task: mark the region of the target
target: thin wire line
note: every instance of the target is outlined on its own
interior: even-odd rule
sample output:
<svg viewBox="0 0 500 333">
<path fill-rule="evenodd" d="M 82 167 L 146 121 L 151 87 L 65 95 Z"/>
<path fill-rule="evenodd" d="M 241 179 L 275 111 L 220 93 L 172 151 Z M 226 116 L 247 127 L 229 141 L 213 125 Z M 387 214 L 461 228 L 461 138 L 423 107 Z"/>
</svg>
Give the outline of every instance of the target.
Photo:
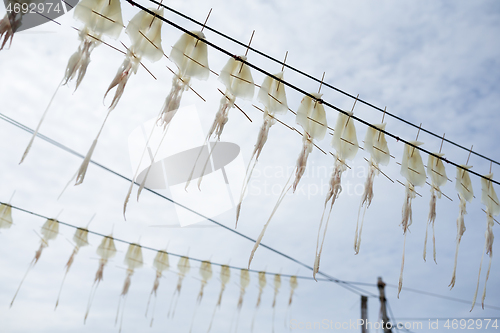
<svg viewBox="0 0 500 333">
<path fill-rule="evenodd" d="M 174 200 L 151 189 L 144 187 L 144 189 L 159 197 L 179 206 L 237 235 L 255 243 L 254 239 L 208 217 L 190 208 L 179 203 Z M 376 295 L 361 288 L 350 284 L 320 271 L 317 273 L 324 277 L 329 281 L 334 282 L 346 289 L 359 295 L 367 295 L 370 297 L 377 297 Z M 288 255 L 265 244 L 261 244 L 261 246 L 287 259 L 312 271 L 312 267 Z M 84 156 L 54 140 L 47 137 L 37 132 L 37 136 L 46 141 L 72 154 L 81 158 L 84 158 Z M 32 134 L 34 131 L 28 127 L 1 113 L 0 114 L 0 119 L 4 120 L 15 126 Z M 132 180 L 121 174 L 113 170 L 108 168 L 103 165 L 92 160 L 89 162 L 131 183 Z M 138 185 L 140 184 L 136 183 L 134 184 Z"/>
<path fill-rule="evenodd" d="M 464 150 L 470 151 L 470 149 L 446 138 L 443 139 L 442 136 L 419 126 L 404 119 L 398 116 L 380 108 L 370 103 L 356 97 L 336 87 L 318 79 L 302 71 L 267 54 L 245 44 L 217 30 L 205 25 L 205 29 L 213 32 L 218 35 L 223 37 L 241 46 L 246 47 L 259 55 L 264 57 L 290 69 L 312 80 L 325 86 L 360 102 L 372 108 L 388 115 L 399 121 L 400 121 L 415 128 L 420 128 L 422 132 L 424 132 Z M 202 23 L 176 10 L 154 0 L 148 0 L 188 20 L 203 27 Z M 472 154 L 492 162 L 500 166 L 500 163 L 488 157 L 476 152 L 472 151 Z"/>
<path fill-rule="evenodd" d="M 474 171 L 467 169 L 460 165 L 447 159 L 437 155 L 419 146 L 415 145 L 404 139 L 403 139 L 396 135 L 381 129 L 354 115 L 350 115 L 345 111 L 337 107 L 322 99 L 316 99 L 313 95 L 290 83 L 279 78 L 255 65 L 245 60 L 235 57 L 233 54 L 219 46 L 200 37 L 175 23 L 170 21 L 132 0 L 126 0 L 126 1 L 142 10 L 172 26 L 195 38 L 228 56 L 232 57 L 254 69 L 278 81 L 303 94 L 339 112 L 349 116 L 351 118 L 365 125 L 375 129 L 389 136 L 410 146 L 436 158 L 440 159 L 456 167 L 467 171 L 472 174 L 485 179 L 494 183 L 500 186 L 500 182 L 486 177 Z"/>
<path fill-rule="evenodd" d="M 0 201 L 0 204 L 8 205 L 12 208 L 19 211 L 38 217 L 45 219 L 50 219 L 49 217 L 8 203 Z M 293 276 L 298 279 L 309 280 L 314 280 L 314 278 L 310 276 L 302 276 L 298 275 L 286 274 L 264 271 L 265 275 L 271 275 L 273 276 L 278 274 L 282 277 L 286 277 L 289 278 Z M 236 266 L 228 265 L 215 262 L 211 262 L 212 265 L 217 266 L 226 266 L 232 269 L 237 270 L 247 270 L 253 273 L 259 273 L 263 271 L 252 269 L 248 269 Z M 161 250 L 149 246 L 139 245 L 144 249 L 149 250 L 154 252 L 163 251 L 173 256 L 178 257 L 185 257 L 185 255 L 177 254 L 169 251 Z M 57 220 L 58 223 L 65 226 L 76 229 L 81 229 L 83 228 L 70 223 L 62 221 L 58 219 Z M 138 242 L 132 242 L 128 241 L 118 238 L 113 237 L 113 240 L 119 242 L 130 245 L 132 244 L 136 245 Z M 84 228 L 91 234 L 102 237 L 109 237 L 107 235 Z M 192 257 L 188 257 L 191 261 L 202 262 L 206 261 L 206 259 L 200 259 Z M 319 278 L 318 281 L 329 282 L 336 282 L 329 279 L 323 278 Z M 339 280 L 339 282 L 350 284 L 349 282 Z"/>
</svg>

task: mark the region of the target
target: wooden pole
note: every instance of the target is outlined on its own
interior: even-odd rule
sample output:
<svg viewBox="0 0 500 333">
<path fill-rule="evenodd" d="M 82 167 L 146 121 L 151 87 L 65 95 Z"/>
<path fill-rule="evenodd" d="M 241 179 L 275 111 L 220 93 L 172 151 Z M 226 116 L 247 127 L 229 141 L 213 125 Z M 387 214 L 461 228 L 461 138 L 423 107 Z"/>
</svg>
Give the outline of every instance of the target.
<svg viewBox="0 0 500 333">
<path fill-rule="evenodd" d="M 381 277 L 378 277 L 378 283 L 377 283 L 379 291 L 380 298 L 381 308 L 380 312 L 382 317 L 384 333 L 392 333 L 392 329 L 387 327 L 387 323 L 389 322 L 389 319 L 387 314 L 386 305 L 385 291 L 384 290 L 386 284 L 383 282 Z"/>
<path fill-rule="evenodd" d="M 367 326 L 366 324 L 368 319 L 367 314 L 367 305 L 368 297 L 366 296 L 361 296 L 361 319 L 363 320 L 363 324 L 361 328 L 361 333 L 368 333 Z"/>
</svg>

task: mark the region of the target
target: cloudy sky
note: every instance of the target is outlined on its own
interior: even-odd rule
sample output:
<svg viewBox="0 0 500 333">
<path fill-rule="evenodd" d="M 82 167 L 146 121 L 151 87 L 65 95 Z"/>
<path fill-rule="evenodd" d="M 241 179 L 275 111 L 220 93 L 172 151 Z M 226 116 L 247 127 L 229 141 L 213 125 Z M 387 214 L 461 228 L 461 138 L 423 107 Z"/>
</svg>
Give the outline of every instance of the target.
<svg viewBox="0 0 500 333">
<path fill-rule="evenodd" d="M 255 29 L 253 47 L 281 60 L 288 50 L 287 63 L 319 79 L 325 71 L 325 82 L 418 125 L 449 139 L 499 161 L 498 132 L 500 96 L 500 47 L 497 40 L 500 27 L 500 4 L 496 1 L 270 1 L 209 1 L 169 1 L 165 4 L 201 22 L 212 8 L 207 25 L 245 43 Z M 134 190 L 125 222 L 121 210 L 129 183 L 91 164 L 83 185 L 69 188 L 58 201 L 59 194 L 80 165 L 81 159 L 37 138 L 23 165 L 18 164 L 31 135 L 1 120 L 0 201 L 7 202 L 15 190 L 12 204 L 48 217 L 60 214 L 59 220 L 82 227 L 96 214 L 88 229 L 159 250 L 168 246 L 168 252 L 245 268 L 254 243 L 207 221 L 190 228 L 179 228 L 181 215 L 172 203 L 145 191 L 137 204 Z M 123 259 L 128 246 L 117 242 L 118 255 L 107 265 L 86 325 L 82 322 L 99 257 L 94 253 L 102 238 L 91 234 L 89 246 L 81 249 L 66 280 L 57 312 L 54 307 L 66 262 L 72 251 L 73 228 L 61 226 L 58 238 L 51 243 L 25 281 L 12 308 L 8 306 L 40 242 L 38 234 L 44 220 L 13 209 L 14 226 L 0 232 L 0 324 L 6 332 L 107 332 L 112 330 L 126 269 Z M 423 329 L 411 329 L 416 332 L 428 332 L 428 318 L 439 318 L 440 329 L 448 318 L 500 318 L 499 258 L 493 257 L 484 311 L 478 303 L 471 313 L 470 304 L 424 295 L 405 288 L 396 298 L 403 243 L 400 221 L 405 188 L 380 176 L 375 180 L 375 197 L 366 215 L 360 254 L 354 256 L 353 241 L 360 196 L 367 171 L 367 152 L 360 150 L 343 178 L 343 191 L 333 209 L 321 261 L 321 271 L 342 280 L 374 284 L 380 275 L 388 285 L 385 293 L 395 318 L 403 323 L 423 320 Z M 441 190 L 454 201 L 443 198 L 438 201 L 436 227 L 437 266 L 430 257 L 424 263 L 422 254 L 431 187 L 420 187 L 413 203 L 413 222 L 406 240 L 405 287 L 467 301 L 473 299 L 484 241 L 486 218 L 480 198 L 480 179 L 471 175 L 476 198 L 467 206 L 466 228 L 459 251 L 456 287 L 449 291 L 454 258 L 458 201 L 454 183 L 448 182 Z M 10 49 L 0 51 L 0 113 L 34 129 L 64 73 L 67 61 L 79 45 L 75 29 L 82 25 L 69 14 L 53 22 L 16 34 Z M 73 83 L 60 89 L 39 132 L 85 155 L 106 113 L 109 97 L 103 102 L 104 93 L 125 56 L 103 44 L 94 50 L 87 74 L 76 93 Z M 130 178 L 133 174 L 129 138 L 139 126 L 156 117 L 171 86 L 173 64 L 164 57 L 156 63 L 143 61 L 156 80 L 141 67 L 130 79 L 123 96 L 102 133 L 92 159 Z M 310 156 L 307 170 L 296 193 L 285 198 L 262 242 L 308 265 L 313 265 L 316 237 L 333 160 L 315 148 Z M 242 209 L 237 231 L 254 239 L 259 235 L 301 150 L 301 137 L 278 123 L 271 130 Z M 360 296 L 336 284 L 300 279 L 288 319 L 303 323 L 324 321 L 341 323 L 359 319 Z M 153 331 L 189 331 L 200 286 L 199 263 L 195 261 L 184 282 L 174 319 L 166 317 L 177 278 L 177 257 L 170 257 L 172 269 L 161 279 Z M 203 101 L 191 91 L 185 91 L 181 106 L 194 111 L 194 121 L 164 143 L 178 147 L 194 148 L 202 143 L 218 107 L 223 84 L 212 74 L 207 81 L 192 80 L 192 86 L 207 102 Z M 152 263 L 156 252 L 144 250 L 144 267 L 134 273 L 125 310 L 123 330 L 131 332 L 147 329 L 150 321 L 143 316 L 155 275 Z M 249 160 L 263 114 L 252 106 L 257 100 L 236 102 L 254 120 L 250 123 L 237 109 L 232 110 L 221 139 L 239 145 L 244 166 Z M 311 271 L 262 247 L 256 253 L 251 269 L 311 276 Z M 239 271 L 233 271 L 212 331 L 230 331 L 239 295 Z M 206 332 L 220 288 L 219 269 L 216 265 L 196 315 L 192 332 Z M 255 331 L 272 331 L 273 275 L 268 275 L 259 311 L 255 315 Z M 257 275 L 252 272 L 237 330 L 249 332 L 259 290 Z M 288 278 L 283 278 L 276 305 L 275 332 L 287 331 L 284 324 L 290 287 Z M 393 158 L 383 171 L 394 180 L 405 181 L 399 172 L 403 149 L 401 142 L 387 139 Z M 418 130 L 386 115 L 387 130 L 406 140 L 414 140 Z M 319 84 L 286 68 L 284 79 L 306 91 L 317 92 Z M 323 86 L 323 99 L 342 109 L 351 109 L 353 99 Z M 162 45 L 167 55 L 182 33 L 165 23 L 162 28 Z M 354 114 L 372 123 L 381 122 L 382 113 L 358 102 Z M 464 165 L 469 153 L 444 142 L 442 150 L 450 160 Z M 243 54 L 245 49 L 205 30 L 207 39 L 235 54 Z M 248 61 L 276 74 L 282 67 L 249 51 Z M 219 73 L 228 57 L 209 47 L 210 68 Z M 220 209 L 211 217 L 233 229 L 235 210 Z M 480 174 L 489 174 L 490 163 L 472 154 L 469 164 Z M 419 133 L 425 149 L 439 151 L 441 140 L 425 133 Z M 192 31 L 200 27 L 165 10 L 165 17 Z M 368 303 L 370 322 L 379 319 L 379 299 L 371 297 Z M 288 105 L 296 111 L 303 95 L 287 87 Z M 122 1 L 123 18 L 125 25 L 139 10 Z M 105 40 L 118 48 L 131 44 L 124 32 L 117 40 Z M 326 108 L 328 124 L 333 128 L 338 112 Z M 365 137 L 366 126 L 355 121 L 359 142 Z M 317 146 L 333 153 L 328 134 Z M 195 210 L 208 206 L 198 198 L 188 205 Z M 296 124 L 290 112 L 280 118 L 289 125 Z M 374 286 L 361 286 L 368 295 L 379 294 Z M 486 257 L 480 281 L 479 300 L 487 267 Z M 254 81 L 259 85 L 265 76 L 253 70 Z M 202 184 L 202 192 L 214 191 L 209 180 Z M 448 165 L 447 176 L 454 181 L 456 169 Z M 169 188 L 157 191 L 169 197 L 176 193 Z M 188 192 L 199 198 L 195 184 Z M 493 164 L 493 173 L 500 174 L 499 165 Z"/>
</svg>

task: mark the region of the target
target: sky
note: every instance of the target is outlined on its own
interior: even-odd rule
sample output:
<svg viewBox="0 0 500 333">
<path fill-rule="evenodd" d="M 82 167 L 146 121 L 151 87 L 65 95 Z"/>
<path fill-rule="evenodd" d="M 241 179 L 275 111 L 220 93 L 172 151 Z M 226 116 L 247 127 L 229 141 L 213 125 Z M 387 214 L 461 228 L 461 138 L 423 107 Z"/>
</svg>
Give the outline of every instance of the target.
<svg viewBox="0 0 500 333">
<path fill-rule="evenodd" d="M 166 1 L 167 5 L 201 22 L 212 8 L 207 25 L 247 44 L 254 29 L 252 47 L 280 60 L 288 50 L 287 63 L 319 79 L 345 91 L 431 132 L 499 161 L 498 132 L 500 96 L 500 47 L 497 41 L 500 24 L 500 4 L 496 1 L 293 1 Z M 423 322 L 423 327 L 411 327 L 412 332 L 431 332 L 428 319 L 437 320 L 441 330 L 447 318 L 500 318 L 498 242 L 493 243 L 493 259 L 485 304 L 492 306 L 481 310 L 480 301 L 488 260 L 484 258 L 477 305 L 469 312 L 476 286 L 486 227 L 486 214 L 482 211 L 480 178 L 471 174 L 475 198 L 467 205 L 466 230 L 459 249 L 456 287 L 449 289 L 453 266 L 459 201 L 455 189 L 455 167 L 445 166 L 449 181 L 441 190 L 454 201 L 442 197 L 437 203 L 436 236 L 437 266 L 432 260 L 432 241 L 428 242 L 426 263 L 422 255 L 430 198 L 430 186 L 417 187 L 418 196 L 413 200 L 413 222 L 407 235 L 403 288 L 398 300 L 397 289 L 404 238 L 400 222 L 405 188 L 381 175 L 375 179 L 374 198 L 366 214 L 360 253 L 355 256 L 353 246 L 357 215 L 367 171 L 368 152 L 360 150 L 342 177 L 343 190 L 333 208 L 319 270 L 341 280 L 370 284 L 360 286 L 366 295 L 379 295 L 375 285 L 379 276 L 387 283 L 386 296 L 395 319 L 403 323 Z M 31 135 L 1 120 L 0 201 L 8 202 L 15 191 L 11 204 L 36 213 L 82 227 L 96 214 L 88 229 L 170 253 L 245 268 L 254 243 L 206 220 L 189 227 L 179 227 L 186 213 L 167 200 L 145 191 L 136 203 L 134 189 L 124 222 L 122 209 L 129 182 L 91 164 L 83 184 L 69 187 L 59 200 L 58 196 L 81 164 L 82 160 L 38 138 L 23 164 L 18 164 Z M 58 237 L 51 242 L 27 277 L 11 309 L 10 303 L 39 245 L 43 219 L 13 209 L 13 227 L 0 230 L 0 324 L 7 332 L 108 332 L 115 329 L 116 310 L 126 274 L 126 244 L 116 242 L 118 253 L 107 265 L 85 325 L 83 319 L 99 259 L 95 251 L 102 237 L 89 235 L 90 246 L 81 248 L 67 277 L 56 312 L 54 306 L 71 250 L 74 229 L 61 224 Z M 11 48 L 0 51 L 0 113 L 34 129 L 63 76 L 68 59 L 80 45 L 74 28 L 82 25 L 69 13 L 52 22 L 15 34 Z M 259 288 L 257 273 L 252 273 L 239 318 L 238 331 L 249 332 L 255 317 L 254 332 L 298 330 L 299 323 L 327 322 L 335 324 L 357 320 L 360 316 L 360 295 L 331 282 L 300 279 L 288 313 L 289 279 L 283 276 L 273 317 L 273 275 L 268 275 L 259 310 L 255 311 Z M 154 78 L 142 67 L 130 78 L 117 108 L 112 111 L 93 155 L 93 160 L 131 179 L 136 151 L 130 144 L 144 123 L 154 120 L 171 88 L 173 63 L 164 57 L 155 63 L 142 59 Z M 111 99 L 102 97 L 125 56 L 104 44 L 94 49 L 87 74 L 76 92 L 73 82 L 59 90 L 39 132 L 84 155 L 88 150 L 104 118 Z M 314 148 L 297 191 L 285 197 L 261 242 L 312 267 L 317 234 L 334 159 Z M 297 160 L 302 144 L 301 137 L 278 123 L 272 127 L 244 201 L 237 231 L 256 240 Z M 215 266 L 197 311 L 196 300 L 200 287 L 199 262 L 193 261 L 183 284 L 174 319 L 166 317 L 177 282 L 177 257 L 170 256 L 171 269 L 163 275 L 158 292 L 155 320 L 149 331 L 206 331 L 220 290 L 220 267 Z M 191 91 L 184 91 L 177 130 L 163 143 L 177 153 L 201 145 L 217 111 L 224 86 L 213 73 L 206 81 L 192 79 L 191 86 L 205 101 Z M 252 101 L 236 100 L 252 121 L 233 108 L 220 140 L 238 145 L 241 149 L 232 167 L 239 171 L 247 165 L 262 121 L 262 113 L 251 105 L 261 106 L 255 97 Z M 152 265 L 155 252 L 143 249 L 144 266 L 134 272 L 124 312 L 123 333 L 149 329 L 150 315 L 145 319 L 146 306 L 156 273 Z M 208 176 L 201 185 L 201 194 L 193 183 L 184 198 L 192 210 L 213 208 L 211 218 L 233 230 L 235 222 L 234 202 L 206 204 L 213 193 L 226 193 L 227 188 L 214 188 Z M 233 270 L 211 330 L 215 332 L 235 331 L 239 292 L 239 270 Z M 311 277 L 313 272 L 261 246 L 256 252 L 251 269 Z M 382 169 L 391 179 L 405 181 L 399 170 L 404 144 L 388 137 L 388 146 L 394 158 Z M 406 140 L 414 140 L 419 130 L 386 115 L 386 130 Z M 284 80 L 308 92 L 318 92 L 318 83 L 285 68 Z M 343 110 L 351 110 L 354 99 L 322 86 L 323 99 Z M 382 113 L 358 101 L 353 114 L 371 123 L 381 123 Z M 162 47 L 167 55 L 182 33 L 170 25 L 162 24 Z M 206 39 L 236 55 L 244 54 L 246 50 L 205 29 Z M 441 150 L 450 161 L 465 165 L 469 153 L 445 142 Z M 280 72 L 281 66 L 250 51 L 247 60 L 271 73 Z M 229 57 L 209 47 L 208 59 L 211 70 L 219 73 Z M 437 153 L 442 140 L 420 131 L 423 148 Z M 490 162 L 472 154 L 469 163 L 480 174 L 490 173 Z M 379 298 L 368 298 L 368 320 L 373 323 L 379 319 Z M 287 86 L 286 91 L 289 108 L 296 111 L 303 95 Z M 201 28 L 167 10 L 164 16 L 191 31 Z M 125 25 L 139 10 L 122 0 L 123 21 Z M 103 39 L 120 50 L 131 42 L 123 31 L 118 40 Z M 329 134 L 316 144 L 323 150 L 333 152 Z M 463 303 L 411 291 L 415 289 L 471 302 Z M 326 108 L 328 125 L 333 128 L 339 112 Z M 354 120 L 360 145 L 368 127 Z M 290 111 L 279 119 L 300 129 Z M 170 198 L 179 192 L 169 186 L 157 191 Z M 252 69 L 254 82 L 261 85 L 265 75 Z M 496 181 L 500 166 L 492 164 Z"/>
</svg>

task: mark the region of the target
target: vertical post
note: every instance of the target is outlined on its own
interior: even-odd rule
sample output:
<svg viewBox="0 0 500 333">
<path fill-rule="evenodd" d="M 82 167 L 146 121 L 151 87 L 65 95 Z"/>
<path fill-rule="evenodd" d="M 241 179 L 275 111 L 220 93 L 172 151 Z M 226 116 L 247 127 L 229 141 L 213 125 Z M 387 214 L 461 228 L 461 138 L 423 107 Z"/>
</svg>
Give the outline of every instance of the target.
<svg viewBox="0 0 500 333">
<path fill-rule="evenodd" d="M 387 314 L 386 305 L 385 291 L 384 290 L 386 284 L 383 282 L 381 277 L 378 277 L 378 281 L 377 285 L 379 290 L 380 299 L 381 307 L 380 313 L 381 311 L 382 320 L 384 325 L 383 327 L 384 329 L 384 333 L 392 333 L 392 329 L 387 327 L 387 323 L 389 322 L 389 319 Z"/>
<path fill-rule="evenodd" d="M 367 327 L 366 322 L 367 324 L 367 303 L 368 297 L 366 296 L 361 296 L 361 319 L 363 320 L 363 324 L 361 328 L 361 333 L 368 333 Z"/>
</svg>

